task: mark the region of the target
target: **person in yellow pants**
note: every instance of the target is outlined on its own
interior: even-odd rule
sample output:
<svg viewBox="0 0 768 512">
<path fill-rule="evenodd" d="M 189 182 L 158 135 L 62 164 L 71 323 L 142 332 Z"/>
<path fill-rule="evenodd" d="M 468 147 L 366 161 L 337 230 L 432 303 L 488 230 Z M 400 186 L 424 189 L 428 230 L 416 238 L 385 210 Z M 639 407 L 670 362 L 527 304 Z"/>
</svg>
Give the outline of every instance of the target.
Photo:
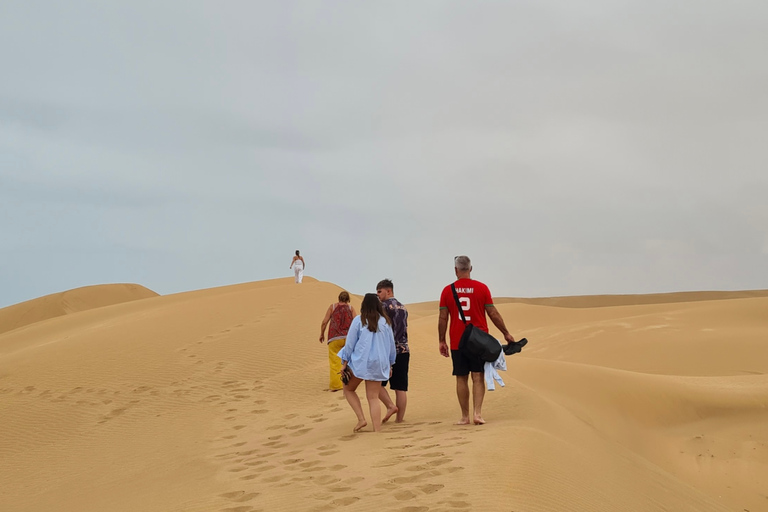
<svg viewBox="0 0 768 512">
<path fill-rule="evenodd" d="M 340 377 L 342 366 L 342 362 L 337 354 L 345 345 L 346 341 L 346 337 L 340 338 L 328 342 L 329 360 L 330 373 L 329 376 L 329 389 L 332 391 L 339 391 L 344 387 Z"/>
<path fill-rule="evenodd" d="M 338 297 L 338 302 L 330 305 L 322 322 L 321 327 L 321 333 L 319 339 L 320 343 L 325 342 L 325 335 L 326 327 L 328 327 L 329 377 L 329 391 L 338 391 L 344 388 L 341 379 L 340 374 L 342 367 L 341 359 L 337 355 L 340 350 L 345 346 L 347 334 L 352 321 L 357 314 L 354 309 L 350 304 L 350 297 L 348 292 L 342 291 Z"/>
</svg>

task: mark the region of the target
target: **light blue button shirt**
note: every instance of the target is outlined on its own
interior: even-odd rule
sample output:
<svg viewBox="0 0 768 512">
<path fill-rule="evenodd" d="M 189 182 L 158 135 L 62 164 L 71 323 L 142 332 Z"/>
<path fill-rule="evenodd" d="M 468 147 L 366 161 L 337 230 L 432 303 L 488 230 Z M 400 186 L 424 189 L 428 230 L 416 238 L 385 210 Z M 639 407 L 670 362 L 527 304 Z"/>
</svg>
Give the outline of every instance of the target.
<svg viewBox="0 0 768 512">
<path fill-rule="evenodd" d="M 391 366 L 395 364 L 396 352 L 394 337 L 392 329 L 383 317 L 379 317 L 378 329 L 375 333 L 370 331 L 367 326 L 362 326 L 360 315 L 353 319 L 348 332 L 345 345 L 338 354 L 342 361 L 346 361 L 355 376 L 363 380 L 376 381 L 385 381 L 389 379 Z"/>
</svg>

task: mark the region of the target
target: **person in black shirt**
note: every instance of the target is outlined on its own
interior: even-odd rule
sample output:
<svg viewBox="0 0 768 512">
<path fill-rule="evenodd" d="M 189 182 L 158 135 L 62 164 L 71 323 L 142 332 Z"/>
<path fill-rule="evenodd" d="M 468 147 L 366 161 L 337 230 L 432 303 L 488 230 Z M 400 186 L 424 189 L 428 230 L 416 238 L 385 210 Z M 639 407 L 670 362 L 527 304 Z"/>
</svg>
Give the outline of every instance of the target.
<svg viewBox="0 0 768 512">
<path fill-rule="evenodd" d="M 394 334 L 396 350 L 396 360 L 389 382 L 390 387 L 395 391 L 395 402 L 393 403 L 385 387 L 388 382 L 383 382 L 380 394 L 380 399 L 387 408 L 387 412 L 381 421 L 387 421 L 392 415 L 396 413 L 396 423 L 403 422 L 407 403 L 408 377 L 410 353 L 408 344 L 407 325 L 408 311 L 393 295 L 393 282 L 389 279 L 384 279 L 377 284 L 377 294 L 386 314 L 389 316 Z"/>
</svg>

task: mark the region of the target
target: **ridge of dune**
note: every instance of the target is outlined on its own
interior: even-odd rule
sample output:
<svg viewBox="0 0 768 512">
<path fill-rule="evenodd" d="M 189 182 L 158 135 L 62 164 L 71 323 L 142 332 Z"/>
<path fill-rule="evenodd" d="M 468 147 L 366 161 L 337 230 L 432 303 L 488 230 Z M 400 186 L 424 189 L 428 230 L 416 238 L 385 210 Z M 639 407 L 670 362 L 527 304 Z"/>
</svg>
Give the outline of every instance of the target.
<svg viewBox="0 0 768 512">
<path fill-rule="evenodd" d="M 697 291 L 675 292 L 643 294 L 618 294 L 571 296 L 539 297 L 494 297 L 495 304 L 522 304 L 568 308 L 590 308 L 666 304 L 709 301 L 747 298 L 768 297 L 768 290 L 743 290 L 741 291 Z M 417 314 L 428 314 L 437 309 L 440 301 L 425 301 L 408 305 Z"/>
<path fill-rule="evenodd" d="M 125 283 L 118 284 L 106 284 L 81 287 L 36 298 L 0 309 L 0 334 L 34 323 L 61 316 L 120 303 L 158 296 L 156 292 L 137 284 Z"/>
<path fill-rule="evenodd" d="M 439 356 L 436 343 L 437 303 L 409 304 L 410 386 L 406 423 L 386 423 L 381 434 L 351 432 L 356 419 L 341 393 L 327 393 L 327 347 L 318 342 L 320 320 L 342 288 L 306 277 L 300 286 L 290 278 L 239 284 L 138 300 L 61 316 L 0 334 L 0 510 L 241 512 L 338 509 L 425 512 L 487 510 L 614 512 L 768 510 L 768 349 L 766 345 L 768 297 L 604 307 L 569 308 L 508 302 L 497 305 L 510 329 L 531 340 L 522 353 L 508 358 L 505 386 L 486 393 L 484 426 L 455 426 L 458 409 L 449 359 Z M 352 304 L 359 309 L 360 296 L 352 295 Z M 683 357 L 697 348 L 697 357 Z"/>
<path fill-rule="evenodd" d="M 745 290 L 741 291 L 698 291 L 676 292 L 641 294 L 622 294 L 544 297 L 538 298 L 493 298 L 497 303 L 522 303 L 534 305 L 540 305 L 569 308 L 589 308 L 676 303 L 760 297 L 768 297 L 768 290 Z"/>
</svg>

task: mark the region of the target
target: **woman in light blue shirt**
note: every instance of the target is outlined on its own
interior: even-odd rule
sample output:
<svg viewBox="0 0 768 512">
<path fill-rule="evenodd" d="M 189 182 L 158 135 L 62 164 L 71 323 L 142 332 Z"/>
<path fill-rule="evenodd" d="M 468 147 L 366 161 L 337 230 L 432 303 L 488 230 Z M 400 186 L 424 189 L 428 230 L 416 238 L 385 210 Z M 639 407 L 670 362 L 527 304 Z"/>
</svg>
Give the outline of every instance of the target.
<svg viewBox="0 0 768 512">
<path fill-rule="evenodd" d="M 344 386 L 344 395 L 359 420 L 353 431 L 356 432 L 367 426 L 361 403 L 356 391 L 360 383 L 365 381 L 366 396 L 369 406 L 374 431 L 380 431 L 382 422 L 380 397 L 381 383 L 391 377 L 391 367 L 395 364 L 396 352 L 393 332 L 390 323 L 376 294 L 370 293 L 365 295 L 361 305 L 361 313 L 353 319 L 348 332 L 345 346 L 338 354 L 342 361 L 342 372 L 349 368 L 353 374 Z"/>
</svg>

